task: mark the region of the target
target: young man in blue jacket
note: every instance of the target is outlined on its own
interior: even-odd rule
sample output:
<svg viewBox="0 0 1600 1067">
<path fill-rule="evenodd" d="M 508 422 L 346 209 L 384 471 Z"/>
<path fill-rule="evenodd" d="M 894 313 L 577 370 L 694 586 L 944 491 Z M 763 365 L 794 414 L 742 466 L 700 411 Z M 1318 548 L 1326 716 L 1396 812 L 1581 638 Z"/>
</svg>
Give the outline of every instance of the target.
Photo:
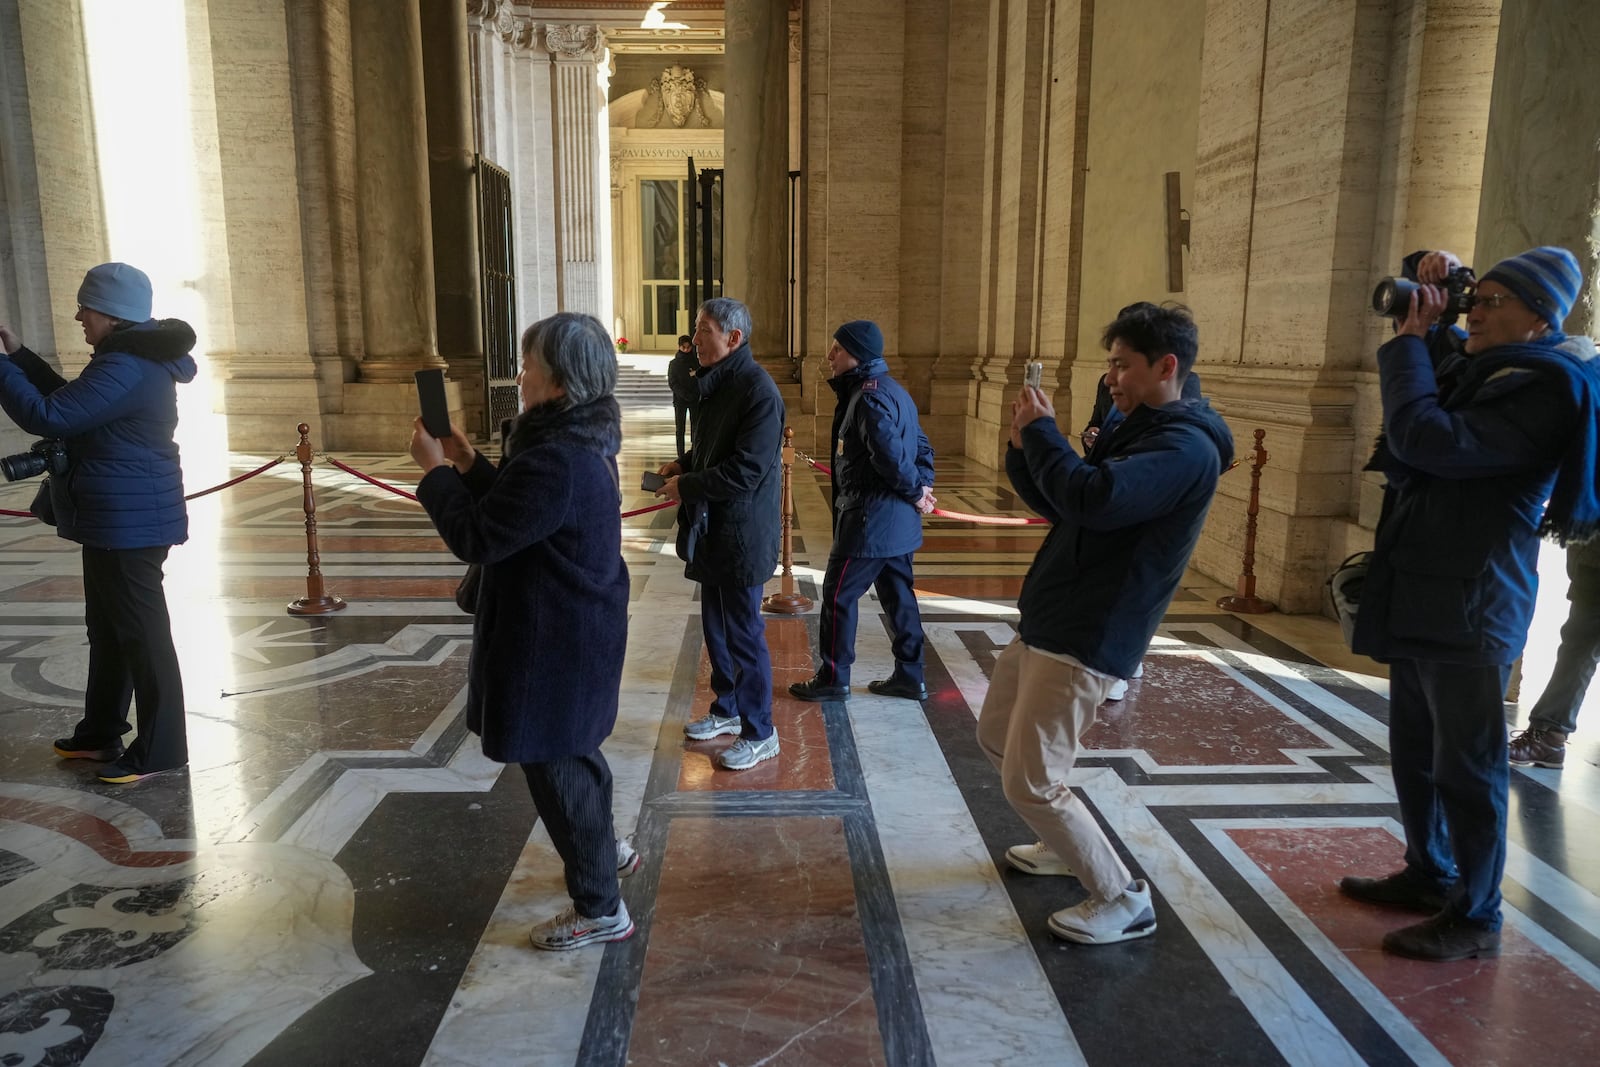
<svg viewBox="0 0 1600 1067">
<path fill-rule="evenodd" d="M 1102 334 L 1109 353 L 1107 385 L 1122 419 L 1102 433 L 1081 459 L 1057 426 L 1051 401 L 1040 389 L 1025 387 L 1014 403 L 1007 472 L 1022 501 L 1052 523 L 1020 590 L 1018 636 L 998 657 L 977 726 L 978 743 L 998 769 L 1006 798 L 1036 834 L 1040 843 L 1010 848 L 1007 862 L 1029 874 L 1074 874 L 1089 892 L 1088 900 L 1053 913 L 1048 928 L 1062 939 L 1094 945 L 1150 935 L 1157 926 L 1149 886 L 1129 872 L 1090 811 L 1066 783 L 1082 742 L 1115 681 L 1132 675 L 1173 596 L 1199 536 L 1220 474 L 1233 459 L 1231 432 L 1205 401 L 1181 395 L 1197 354 L 1197 329 L 1186 307 L 1140 303 L 1124 309 Z"/>
<path fill-rule="evenodd" d="M 1509 773 L 1503 699 L 1511 663 L 1522 653 L 1535 602 L 1540 534 L 1565 542 L 1590 538 L 1600 526 L 1596 454 L 1600 377 L 1592 341 L 1563 334 L 1562 323 L 1583 289 L 1577 260 L 1563 248 L 1540 247 L 1500 262 L 1482 276 L 1468 314 L 1464 356 L 1437 345 L 1446 296 L 1437 286 L 1460 261 L 1448 252 L 1429 252 L 1416 263 L 1420 287 L 1394 337 L 1378 351 L 1384 434 L 1368 468 L 1383 471 L 1388 482 L 1353 638 L 1354 650 L 1390 664 L 1390 764 L 1406 839 L 1405 868 L 1386 877 L 1346 877 L 1339 888 L 1359 900 L 1429 915 L 1426 920 L 1386 934 L 1384 950 L 1428 962 L 1495 956 L 1499 952 Z"/>
<path fill-rule="evenodd" d="M 912 554 L 922 545 L 921 516 L 933 510 L 933 451 L 920 427 L 916 407 L 906 390 L 887 373 L 881 330 L 873 321 L 857 320 L 839 326 L 827 356 L 831 374 L 828 382 L 837 395 L 831 438 L 834 538 L 825 576 L 819 625 L 818 668 L 811 679 L 789 685 L 790 694 L 807 701 L 848 700 L 859 599 L 873 586 L 891 620 L 896 666 L 890 678 L 871 681 L 867 687 L 875 694 L 919 700 L 927 699 L 923 673 L 924 634 L 913 588 Z"/>
</svg>

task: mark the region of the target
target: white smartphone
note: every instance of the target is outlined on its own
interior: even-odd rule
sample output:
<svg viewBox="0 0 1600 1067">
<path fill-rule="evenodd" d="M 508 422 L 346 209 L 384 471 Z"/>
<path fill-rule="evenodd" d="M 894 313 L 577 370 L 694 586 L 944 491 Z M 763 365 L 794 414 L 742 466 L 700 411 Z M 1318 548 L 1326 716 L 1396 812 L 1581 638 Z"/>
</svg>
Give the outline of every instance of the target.
<svg viewBox="0 0 1600 1067">
<path fill-rule="evenodd" d="M 1028 387 L 1037 388 L 1041 385 L 1043 367 L 1042 362 L 1031 361 L 1026 364 L 1024 384 Z"/>
</svg>

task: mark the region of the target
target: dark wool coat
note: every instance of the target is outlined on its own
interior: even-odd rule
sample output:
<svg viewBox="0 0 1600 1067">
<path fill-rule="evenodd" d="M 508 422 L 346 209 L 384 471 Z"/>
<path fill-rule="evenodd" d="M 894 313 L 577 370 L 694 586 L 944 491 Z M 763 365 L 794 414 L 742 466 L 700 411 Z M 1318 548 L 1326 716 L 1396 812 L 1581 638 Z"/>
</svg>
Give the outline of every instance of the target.
<svg viewBox="0 0 1600 1067">
<path fill-rule="evenodd" d="M 178 447 L 173 438 L 178 420 L 176 386 L 194 379 L 198 369 L 190 353 L 196 339 L 192 329 L 179 319 L 149 321 L 115 330 L 100 342 L 86 368 L 69 383 L 34 352 L 23 348 L 0 362 L 0 408 L 27 433 L 64 440 L 69 463 L 66 475 L 50 477 L 50 500 L 58 535 L 64 538 L 97 549 L 129 549 L 176 545 L 187 541 L 188 525 Z"/>
<path fill-rule="evenodd" d="M 1591 489 L 1596 426 L 1581 397 L 1594 391 L 1595 348 L 1588 338 L 1554 334 L 1537 344 L 1500 346 L 1468 357 L 1432 354 L 1422 338 L 1398 335 L 1378 350 L 1385 436 L 1369 468 L 1385 471 L 1388 483 L 1353 635 L 1353 650 L 1383 661 L 1402 658 L 1476 665 L 1510 664 L 1522 653 L 1535 602 L 1540 529 L 1548 500 L 1563 500 L 1557 471 L 1580 471 L 1587 461 Z"/>
<path fill-rule="evenodd" d="M 535 407 L 515 418 L 498 470 L 480 454 L 465 477 L 446 465 L 429 472 L 418 485 L 418 495 L 445 543 L 462 561 L 483 564 L 481 589 L 474 622 L 467 705 L 468 727 L 481 736 L 485 756 L 504 763 L 540 762 L 597 751 L 616 720 L 627 633 L 630 580 L 621 553 L 620 498 L 615 457 L 620 445 L 620 410 L 608 397 L 583 406 L 559 410 L 560 401 Z"/>
<path fill-rule="evenodd" d="M 763 584 L 773 575 L 781 548 L 781 449 L 785 410 L 777 385 L 753 357 L 746 343 L 722 360 L 701 370 L 694 379 L 701 394 L 694 439 L 678 483 L 681 499 L 677 548 L 690 579 L 708 584 L 748 587 Z"/>
<path fill-rule="evenodd" d="M 855 557 L 894 557 L 912 553 L 922 545 L 922 517 L 916 507 L 923 487 L 934 484 L 933 451 L 920 427 L 916 407 L 906 390 L 889 375 L 885 360 L 872 359 L 828 380 L 837 397 L 832 433 L 832 502 L 834 513 L 833 555 Z"/>
<path fill-rule="evenodd" d="M 1015 490 L 1027 505 L 1053 524 L 1028 571 L 1018 601 L 1020 638 L 1032 648 L 1070 655 L 1093 670 L 1119 678 L 1131 677 L 1176 590 L 1200 534 L 1220 473 L 1232 462 L 1233 442 L 1225 423 L 1204 400 L 1179 400 L 1161 407 L 1138 406 L 1112 429 L 1104 430 L 1086 459 L 1078 457 L 1051 418 L 1040 418 L 1022 429 L 1023 448 L 1009 448 L 1005 467 Z"/>
</svg>

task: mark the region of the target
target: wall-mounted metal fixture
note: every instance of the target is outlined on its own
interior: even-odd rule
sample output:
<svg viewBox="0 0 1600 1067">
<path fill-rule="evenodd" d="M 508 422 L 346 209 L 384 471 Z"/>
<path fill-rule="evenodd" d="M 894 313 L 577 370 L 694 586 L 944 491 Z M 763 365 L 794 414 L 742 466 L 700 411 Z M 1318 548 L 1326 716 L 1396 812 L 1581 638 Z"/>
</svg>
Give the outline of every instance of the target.
<svg viewBox="0 0 1600 1067">
<path fill-rule="evenodd" d="M 1183 252 L 1190 246 L 1190 219 L 1187 211 L 1181 205 L 1181 176 L 1179 172 L 1166 172 L 1165 177 L 1165 206 L 1167 269 L 1167 288 L 1169 292 L 1181 292 L 1185 289 Z"/>
</svg>

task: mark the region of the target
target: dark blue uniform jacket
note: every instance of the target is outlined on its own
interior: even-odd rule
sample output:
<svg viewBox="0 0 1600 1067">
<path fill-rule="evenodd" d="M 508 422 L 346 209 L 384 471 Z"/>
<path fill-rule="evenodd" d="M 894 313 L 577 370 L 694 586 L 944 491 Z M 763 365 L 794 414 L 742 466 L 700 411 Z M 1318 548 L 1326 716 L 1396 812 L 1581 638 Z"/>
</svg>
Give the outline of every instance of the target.
<svg viewBox="0 0 1600 1067">
<path fill-rule="evenodd" d="M 934 484 L 933 451 L 921 429 L 915 404 L 902 386 L 889 376 L 885 360 L 875 358 L 829 380 L 837 396 L 832 432 L 832 504 L 834 515 L 834 555 L 857 557 L 892 557 L 912 553 L 922 545 L 922 518 L 916 507 L 922 487 Z"/>
</svg>

